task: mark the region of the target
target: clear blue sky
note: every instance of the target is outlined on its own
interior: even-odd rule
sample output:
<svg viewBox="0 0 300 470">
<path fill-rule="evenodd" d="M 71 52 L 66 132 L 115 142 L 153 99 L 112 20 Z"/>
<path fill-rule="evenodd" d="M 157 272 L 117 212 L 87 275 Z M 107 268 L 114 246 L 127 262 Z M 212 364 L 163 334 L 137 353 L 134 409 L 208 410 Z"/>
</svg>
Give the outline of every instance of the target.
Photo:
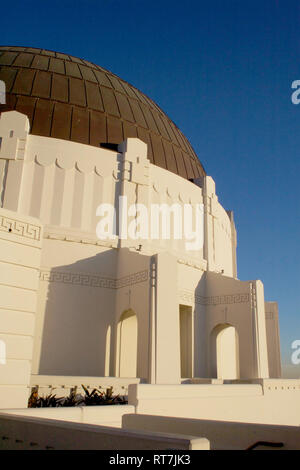
<svg viewBox="0 0 300 470">
<path fill-rule="evenodd" d="M 1 21 L 0 42 L 4 45 L 16 45 L 46 48 L 79 56 L 105 67 L 131 83 L 148 95 L 172 118 L 191 142 L 206 170 L 216 181 L 218 195 L 223 206 L 234 211 L 238 234 L 238 275 L 241 280 L 260 279 L 264 282 L 266 299 L 279 301 L 282 355 L 284 363 L 290 364 L 291 342 L 300 338 L 300 252 L 299 248 L 300 230 L 299 206 L 300 198 L 300 105 L 296 106 L 291 103 L 291 82 L 300 78 L 300 2 L 296 0 L 214 0 L 158 1 L 128 0 L 46 1 L 40 2 L 15 0 L 13 5 L 7 2 L 1 6 Z M 300 376 L 300 364 L 288 372 Z"/>
</svg>

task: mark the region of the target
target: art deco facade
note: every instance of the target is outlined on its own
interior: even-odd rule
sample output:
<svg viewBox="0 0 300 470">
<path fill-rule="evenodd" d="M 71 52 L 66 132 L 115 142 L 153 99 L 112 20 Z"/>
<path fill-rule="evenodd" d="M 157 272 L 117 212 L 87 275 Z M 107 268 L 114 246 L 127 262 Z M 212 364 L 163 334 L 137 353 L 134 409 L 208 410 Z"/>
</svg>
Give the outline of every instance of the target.
<svg viewBox="0 0 300 470">
<path fill-rule="evenodd" d="M 0 399 L 10 391 L 14 401 L 9 401 L 7 406 L 26 406 L 30 376 L 47 375 L 139 378 L 150 384 L 178 384 L 182 381 L 216 378 L 229 379 L 248 379 L 281 377 L 277 303 L 265 302 L 262 282 L 258 280 L 242 281 L 237 278 L 236 257 L 236 232 L 232 212 L 224 209 L 218 199 L 214 181 L 205 171 L 187 139 L 155 103 L 135 88 L 111 73 L 84 60 L 49 51 L 27 48 L 1 47 L 0 52 L 0 78 L 6 85 L 6 104 L 0 106 L 0 339 L 6 354 L 5 364 L 0 365 Z M 183 240 L 100 240 L 97 236 L 97 207 L 102 203 L 118 204 L 119 196 L 126 196 L 129 204 L 143 204 L 147 207 L 154 203 L 204 205 L 204 246 L 196 251 L 186 251 Z"/>
</svg>

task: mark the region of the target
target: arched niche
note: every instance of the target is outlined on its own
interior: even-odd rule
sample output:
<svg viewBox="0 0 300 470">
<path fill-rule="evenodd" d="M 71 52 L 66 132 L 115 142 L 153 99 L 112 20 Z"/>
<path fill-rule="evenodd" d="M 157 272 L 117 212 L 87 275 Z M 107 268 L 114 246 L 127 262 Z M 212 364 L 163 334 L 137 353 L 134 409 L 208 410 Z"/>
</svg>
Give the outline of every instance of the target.
<svg viewBox="0 0 300 470">
<path fill-rule="evenodd" d="M 235 327 L 229 324 L 218 324 L 212 331 L 210 337 L 210 365 L 211 377 L 222 379 L 237 379 L 240 377 L 239 364 L 239 340 L 237 331 Z"/>
<path fill-rule="evenodd" d="M 137 377 L 137 350 L 138 326 L 137 317 L 134 311 L 130 309 L 122 313 L 117 326 L 117 343 L 116 366 L 116 375 L 120 377 Z"/>
</svg>

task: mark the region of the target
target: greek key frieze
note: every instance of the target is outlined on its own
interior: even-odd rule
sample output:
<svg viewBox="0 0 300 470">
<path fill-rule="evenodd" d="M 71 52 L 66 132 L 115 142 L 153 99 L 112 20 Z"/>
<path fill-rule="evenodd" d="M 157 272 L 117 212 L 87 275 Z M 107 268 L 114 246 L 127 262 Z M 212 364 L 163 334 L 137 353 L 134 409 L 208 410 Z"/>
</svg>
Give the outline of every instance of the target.
<svg viewBox="0 0 300 470">
<path fill-rule="evenodd" d="M 148 270 L 146 270 L 129 275 L 119 279 L 106 278 L 95 274 L 83 273 L 64 272 L 55 270 L 44 269 L 40 271 L 40 280 L 42 281 L 55 282 L 67 284 L 78 285 L 82 286 L 115 289 L 125 287 L 149 280 L 149 275 Z"/>
<path fill-rule="evenodd" d="M 149 278 L 149 274 L 148 270 L 144 270 L 124 277 L 117 280 L 116 281 L 116 288 L 126 287 L 128 286 L 147 281 Z"/>
<path fill-rule="evenodd" d="M 243 294 L 237 294 L 223 295 L 208 297 L 205 298 L 205 301 L 206 305 L 211 305 L 228 304 L 241 303 L 245 303 L 249 302 L 249 296 L 248 292 Z"/>
<path fill-rule="evenodd" d="M 13 234 L 25 237 L 34 240 L 40 240 L 41 234 L 41 227 L 27 222 L 14 219 L 4 216 L 0 215 L 0 230 L 2 231 L 9 232 Z"/>
<path fill-rule="evenodd" d="M 191 291 L 180 291 L 180 301 L 187 301 L 191 303 L 194 303 L 202 305 L 214 305 L 242 303 L 248 303 L 250 299 L 249 293 L 222 295 L 207 297 L 202 296 L 198 295 Z"/>
</svg>

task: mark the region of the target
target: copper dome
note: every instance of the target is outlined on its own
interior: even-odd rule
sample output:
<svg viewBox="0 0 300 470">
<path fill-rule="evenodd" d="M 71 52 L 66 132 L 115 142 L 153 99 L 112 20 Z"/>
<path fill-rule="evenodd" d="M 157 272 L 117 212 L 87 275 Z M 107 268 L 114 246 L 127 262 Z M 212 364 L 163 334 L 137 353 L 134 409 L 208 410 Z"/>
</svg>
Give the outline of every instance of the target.
<svg viewBox="0 0 300 470">
<path fill-rule="evenodd" d="M 188 141 L 178 128 L 154 102 L 134 87 L 109 71 L 85 60 L 57 52 L 33 48 L 2 46 L 0 50 L 0 79 L 6 83 L 6 105 L 0 105 L 0 112 L 10 109 L 14 109 L 27 115 L 30 121 L 32 134 L 69 140 L 95 146 L 99 146 L 106 143 L 117 144 L 121 142 L 127 137 L 137 137 L 148 144 L 148 156 L 153 163 L 185 178 L 190 179 L 205 175 L 204 169 Z"/>
</svg>

